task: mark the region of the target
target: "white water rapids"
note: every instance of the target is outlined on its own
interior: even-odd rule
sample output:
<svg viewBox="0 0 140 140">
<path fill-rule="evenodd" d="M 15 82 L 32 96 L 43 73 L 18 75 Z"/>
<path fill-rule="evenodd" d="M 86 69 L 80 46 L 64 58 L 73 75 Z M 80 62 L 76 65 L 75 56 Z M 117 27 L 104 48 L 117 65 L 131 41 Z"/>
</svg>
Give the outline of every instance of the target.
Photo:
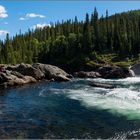
<svg viewBox="0 0 140 140">
<path fill-rule="evenodd" d="M 60 88 L 52 88 L 44 90 L 40 92 L 40 96 L 44 96 L 45 93 L 50 92 L 57 94 L 63 94 L 67 97 L 71 99 L 78 100 L 81 104 L 82 105 L 89 108 L 104 110 L 115 115 L 121 115 L 125 116 L 128 120 L 140 119 L 140 77 L 131 77 L 133 78 L 120 79 L 116 80 L 106 79 L 86 79 L 87 82 L 92 81 L 94 81 L 104 83 L 110 83 L 118 86 L 117 87 L 117 88 L 112 89 L 98 88 L 92 87 L 87 84 L 81 84 L 79 81 L 70 88 L 68 85 L 72 85 L 70 83 L 67 85 L 63 88 L 59 89 Z M 78 78 L 77 82 L 79 80 Z"/>
</svg>

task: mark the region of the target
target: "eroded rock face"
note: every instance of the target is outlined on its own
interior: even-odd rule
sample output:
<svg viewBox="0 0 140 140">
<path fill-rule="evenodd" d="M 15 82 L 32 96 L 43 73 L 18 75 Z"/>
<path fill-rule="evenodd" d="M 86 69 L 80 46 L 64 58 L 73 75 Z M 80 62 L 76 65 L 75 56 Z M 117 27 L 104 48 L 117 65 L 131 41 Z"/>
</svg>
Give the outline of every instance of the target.
<svg viewBox="0 0 140 140">
<path fill-rule="evenodd" d="M 92 71 L 88 72 L 81 71 L 74 73 L 75 77 L 82 78 L 97 78 L 102 76 L 97 72 Z"/>
<path fill-rule="evenodd" d="M 98 69 L 99 74 L 101 74 L 101 77 L 106 78 L 120 78 L 133 77 L 134 76 L 133 71 L 132 71 L 128 68 L 124 68 L 116 66 L 105 66 Z"/>
</svg>

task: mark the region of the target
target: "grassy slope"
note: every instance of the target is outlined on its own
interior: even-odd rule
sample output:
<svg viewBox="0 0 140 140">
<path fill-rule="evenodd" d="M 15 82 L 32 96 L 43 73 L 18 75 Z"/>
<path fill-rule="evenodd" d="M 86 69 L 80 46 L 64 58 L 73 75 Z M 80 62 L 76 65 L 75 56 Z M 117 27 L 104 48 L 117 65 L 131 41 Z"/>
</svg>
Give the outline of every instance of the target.
<svg viewBox="0 0 140 140">
<path fill-rule="evenodd" d="M 86 63 L 86 65 L 92 67 L 96 69 L 97 68 L 101 66 L 108 65 L 106 64 L 113 65 L 117 65 L 123 67 L 128 67 L 138 61 L 139 61 L 139 57 L 135 58 L 130 58 L 132 59 L 128 58 L 124 58 L 120 57 L 115 54 L 97 54 L 95 59 L 91 60 L 93 59 L 88 60 Z"/>
</svg>

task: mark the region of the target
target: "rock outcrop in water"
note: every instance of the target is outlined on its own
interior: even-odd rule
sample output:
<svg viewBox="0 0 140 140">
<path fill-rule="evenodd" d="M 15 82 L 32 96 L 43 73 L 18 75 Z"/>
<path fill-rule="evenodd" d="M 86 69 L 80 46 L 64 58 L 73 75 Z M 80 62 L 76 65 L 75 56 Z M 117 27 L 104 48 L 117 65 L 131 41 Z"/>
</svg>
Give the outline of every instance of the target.
<svg viewBox="0 0 140 140">
<path fill-rule="evenodd" d="M 94 82 L 90 82 L 89 85 L 95 87 L 106 88 L 111 89 L 116 88 L 116 86 L 111 84 L 102 83 Z"/>
<path fill-rule="evenodd" d="M 132 71 L 128 68 L 121 67 L 117 66 L 113 66 L 107 65 L 108 66 L 101 67 L 98 69 L 99 75 L 100 73 L 102 77 L 107 79 L 112 78 L 120 78 L 133 77 L 134 75 Z"/>
<path fill-rule="evenodd" d="M 74 76 L 80 78 L 98 78 L 102 76 L 97 72 L 92 71 L 88 72 L 81 71 L 74 73 Z"/>
<path fill-rule="evenodd" d="M 0 87 L 2 88 L 6 88 L 6 87 L 22 85 L 24 84 L 37 82 L 39 80 L 48 79 L 46 80 L 61 81 L 69 81 L 71 77 L 71 75 L 70 75 L 63 70 L 55 66 L 51 65 L 36 63 L 38 64 L 29 65 L 31 64 L 27 64 L 21 63 L 23 64 L 14 65 L 16 66 L 11 65 L 7 66 L 6 65 L 1 69 L 0 74 Z"/>
<path fill-rule="evenodd" d="M 133 70 L 132 70 L 128 68 L 119 67 L 119 66 L 106 65 L 104 66 L 99 68 L 96 72 L 94 71 L 87 72 L 81 71 L 77 72 L 73 75 L 75 75 L 75 77 L 82 78 L 103 78 L 108 79 L 112 78 L 110 79 L 115 78 L 120 78 L 133 77 L 134 75 L 134 74 Z"/>
</svg>

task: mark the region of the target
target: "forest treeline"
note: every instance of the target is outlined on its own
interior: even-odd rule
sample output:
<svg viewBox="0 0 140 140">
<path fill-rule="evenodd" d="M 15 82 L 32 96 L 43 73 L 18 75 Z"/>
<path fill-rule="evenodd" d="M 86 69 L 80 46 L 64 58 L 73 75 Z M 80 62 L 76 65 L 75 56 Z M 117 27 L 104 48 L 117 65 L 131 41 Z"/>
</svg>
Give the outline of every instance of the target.
<svg viewBox="0 0 140 140">
<path fill-rule="evenodd" d="M 7 35 L 5 40 L 0 42 L 0 63 L 14 64 L 23 62 L 28 63 L 38 62 L 47 63 L 63 66 L 76 67 L 80 67 L 84 63 L 90 60 L 96 60 L 97 54 L 108 54 L 112 53 L 120 56 L 121 57 L 126 57 L 130 58 L 138 56 L 140 51 L 140 10 L 131 11 L 113 15 L 108 17 L 108 10 L 104 16 L 99 17 L 96 7 L 91 15 L 86 14 L 84 21 L 79 21 L 77 17 L 74 19 L 55 23 L 54 25 L 52 22 L 51 26 L 47 26 L 43 28 L 37 28 L 34 30 L 29 30 L 25 34 L 20 33 L 11 38 Z"/>
</svg>

